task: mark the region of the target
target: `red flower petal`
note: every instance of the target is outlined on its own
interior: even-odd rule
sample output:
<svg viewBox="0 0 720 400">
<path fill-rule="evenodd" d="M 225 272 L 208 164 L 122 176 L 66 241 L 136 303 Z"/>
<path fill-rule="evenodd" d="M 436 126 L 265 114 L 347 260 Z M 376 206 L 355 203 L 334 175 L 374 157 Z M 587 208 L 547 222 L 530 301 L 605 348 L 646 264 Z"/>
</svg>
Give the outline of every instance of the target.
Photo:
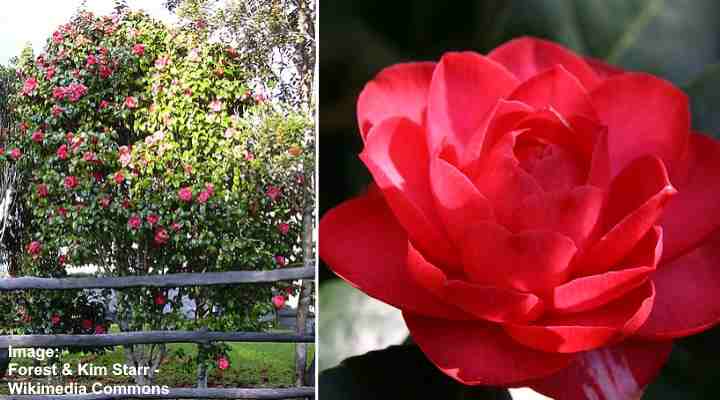
<svg viewBox="0 0 720 400">
<path fill-rule="evenodd" d="M 519 343 L 542 351 L 566 353 L 572 353 L 594 349 L 634 333 L 647 319 L 652 309 L 655 291 L 651 281 L 620 299 L 604 307 L 583 313 L 555 316 L 538 321 L 533 325 L 507 324 L 503 326 L 506 332 Z"/>
<path fill-rule="evenodd" d="M 486 115 L 493 109 L 499 99 L 509 94 L 519 83 L 512 74 L 499 64 L 479 54 L 471 52 L 445 53 L 434 71 L 429 93 L 427 125 L 430 136 L 430 149 L 436 149 L 445 141 L 459 159 L 464 152 L 467 144 L 472 136 L 482 125 Z"/>
<path fill-rule="evenodd" d="M 538 74 L 557 65 L 561 65 L 578 79 L 586 89 L 591 90 L 600 80 L 583 59 L 570 51 L 555 43 L 549 41 L 528 37 L 522 37 L 510 41 L 494 49 L 488 56 L 490 58 L 501 63 L 517 76 L 521 81 L 525 81 Z"/>
<path fill-rule="evenodd" d="M 384 120 L 394 116 L 405 117 L 420 125 L 423 124 L 427 102 L 428 92 L 435 64 L 431 62 L 414 63 L 398 64 L 384 69 L 371 81 L 365 86 L 358 99 L 357 108 L 357 114 L 361 135 L 364 140 L 373 126 Z"/>
<path fill-rule="evenodd" d="M 460 244 L 470 221 L 476 221 L 489 220 L 493 219 L 493 210 L 487 199 L 478 191 L 473 183 L 461 172 L 456 167 L 439 158 L 432 160 L 430 172 L 430 184 L 437 208 L 438 213 L 449 235 L 455 243 Z"/>
<path fill-rule="evenodd" d="M 433 363 L 447 375 L 463 383 L 471 385 L 505 385 L 538 378 L 551 374 L 567 366 L 572 359 L 572 355 L 541 352 L 519 345 L 507 336 L 498 325 L 477 321 L 445 321 L 420 316 L 404 311 L 403 316 L 414 340 Z"/>
<path fill-rule="evenodd" d="M 563 313 L 584 311 L 604 305 L 623 296 L 627 293 L 643 284 L 654 270 L 662 252 L 662 229 L 657 227 L 648 233 L 644 239 L 637 245 L 630 257 L 623 261 L 623 266 L 617 270 L 602 273 L 594 275 L 577 278 L 555 288 L 553 295 L 553 304 L 555 311 Z"/>
<path fill-rule="evenodd" d="M 530 387 L 543 394 L 559 400 L 605 400 L 638 399 L 645 387 L 655 378 L 666 361 L 672 348 L 672 342 L 647 342 L 625 341 L 616 345 L 578 354 L 576 358 L 569 367 L 548 377 L 529 383 Z"/>
<path fill-rule="evenodd" d="M 582 260 L 577 263 L 580 275 L 589 275 L 606 271 L 622 260 L 655 223 L 663 211 L 666 203 L 677 192 L 670 183 L 663 162 L 655 156 L 648 156 L 637 159 L 621 172 L 612 182 L 606 208 L 603 213 L 600 233 L 607 232 L 582 256 Z"/>
<path fill-rule="evenodd" d="M 578 186 L 569 191 L 544 192 L 528 196 L 517 206 L 507 227 L 514 232 L 519 232 L 525 230 L 543 230 L 557 232 L 566 236 L 573 240 L 577 247 L 581 247 L 597 222 L 604 199 L 604 192 L 597 188 L 589 186 Z"/>
<path fill-rule="evenodd" d="M 688 180 L 682 184 L 678 185 L 678 194 L 669 201 L 660 222 L 665 230 L 665 238 L 663 260 L 670 260 L 682 253 L 691 249 L 712 232 L 720 227 L 720 203 L 717 199 L 720 193 L 720 141 L 711 138 L 694 132 L 691 136 L 690 168 L 688 174 Z"/>
<path fill-rule="evenodd" d="M 538 109 L 553 108 L 566 117 L 573 115 L 579 115 L 596 120 L 597 116 L 587 91 L 573 74 L 568 72 L 562 65 L 558 64 L 552 68 L 528 79 L 515 89 L 508 99 L 520 101 Z"/>
<path fill-rule="evenodd" d="M 409 272 L 418 283 L 446 303 L 451 304 L 478 318 L 496 322 L 526 322 L 536 319 L 545 310 L 541 299 L 532 294 L 519 292 L 511 289 L 503 289 L 487 286 L 483 286 L 456 280 L 449 280 L 444 272 L 426 261 L 420 254 L 411 250 L 408 257 L 408 266 Z"/>
<path fill-rule="evenodd" d="M 635 159 L 644 155 L 653 154 L 661 158 L 667 166 L 673 179 L 681 175 L 687 161 L 687 157 L 690 127 L 690 118 L 687 95 L 669 83 L 651 75 L 638 73 L 627 73 L 615 76 L 604 81 L 590 94 L 595 108 L 601 120 L 608 128 L 608 139 L 611 164 L 611 174 L 615 176 Z"/>
<path fill-rule="evenodd" d="M 421 127 L 407 119 L 393 117 L 374 126 L 367 138 L 366 146 L 359 158 L 364 161 L 398 220 L 408 233 L 411 240 L 421 252 L 433 262 L 444 266 L 451 267 L 459 264 L 456 252 L 452 247 L 441 222 L 435 211 L 435 203 L 430 189 L 429 174 L 429 158 L 425 135 Z"/>
<path fill-rule="evenodd" d="M 474 224 L 467 234 L 463 244 L 462 252 L 463 266 L 466 273 L 474 283 L 534 293 L 543 294 L 566 281 L 569 274 L 568 264 L 577 250 L 572 240 L 556 232 L 542 231 L 529 231 L 513 234 L 502 226 L 493 223 L 482 222 Z"/>
<path fill-rule="evenodd" d="M 463 169 L 474 170 L 473 164 L 477 163 L 482 154 L 490 152 L 498 141 L 509 132 L 513 130 L 513 127 L 529 113 L 534 110 L 526 104 L 516 101 L 508 101 L 500 99 L 491 112 L 488 113 L 482 127 L 471 137 L 463 154 L 463 158 L 457 161 Z"/>
<path fill-rule="evenodd" d="M 652 277 L 657 289 L 656 304 L 648 320 L 637 333 L 641 336 L 656 339 L 664 339 L 687 336 L 704 330 L 720 322 L 720 303 L 718 296 L 720 289 L 720 229 L 704 240 L 700 246 L 668 263 L 661 265 Z"/>
<path fill-rule="evenodd" d="M 331 268 L 334 272 L 353 285 L 373 297 L 399 308 L 411 310 L 417 313 L 444 318 L 459 318 L 463 313 L 438 301 L 426 290 L 418 285 L 407 269 L 408 255 L 408 243 L 406 234 L 389 209 L 380 194 L 375 191 L 357 198 L 350 200 L 327 212 L 320 222 L 320 256 Z"/>
</svg>

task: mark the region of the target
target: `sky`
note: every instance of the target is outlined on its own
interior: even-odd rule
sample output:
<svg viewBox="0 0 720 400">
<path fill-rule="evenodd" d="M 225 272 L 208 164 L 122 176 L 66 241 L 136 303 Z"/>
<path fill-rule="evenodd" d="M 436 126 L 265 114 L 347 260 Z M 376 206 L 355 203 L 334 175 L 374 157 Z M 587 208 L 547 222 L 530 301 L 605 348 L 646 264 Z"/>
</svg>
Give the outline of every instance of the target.
<svg viewBox="0 0 720 400">
<path fill-rule="evenodd" d="M 29 41 L 37 54 L 42 51 L 46 40 L 58 26 L 68 21 L 71 16 L 82 2 L 81 0 L 19 0 L 17 1 L 5 1 L 0 10 L 0 64 L 7 65 L 10 58 L 18 55 Z M 173 16 L 163 6 L 164 0 L 129 0 L 128 5 L 134 9 L 143 9 L 156 18 L 166 21 L 174 21 Z M 110 14 L 113 9 L 113 0 L 87 0 L 87 5 L 91 12 L 102 15 Z"/>
</svg>

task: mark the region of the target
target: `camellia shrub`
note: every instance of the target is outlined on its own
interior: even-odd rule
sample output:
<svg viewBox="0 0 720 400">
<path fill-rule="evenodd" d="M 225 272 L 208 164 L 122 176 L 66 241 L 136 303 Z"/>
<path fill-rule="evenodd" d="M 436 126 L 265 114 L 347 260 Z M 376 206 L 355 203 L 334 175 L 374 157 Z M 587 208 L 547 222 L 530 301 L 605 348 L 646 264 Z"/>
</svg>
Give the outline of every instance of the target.
<svg viewBox="0 0 720 400">
<path fill-rule="evenodd" d="M 283 268 L 298 260 L 304 164 L 309 153 L 302 142 L 309 120 L 253 92 L 235 49 L 208 42 L 201 32 L 169 27 L 141 13 L 124 11 L 105 18 L 82 11 L 54 32 L 42 54 L 35 56 L 28 50 L 17 60 L 18 90 L 11 100 L 17 121 L 0 158 L 20 171 L 22 188 L 14 198 L 29 212 L 29 225 L 23 228 L 24 251 L 18 262 L 18 274 L 51 277 L 65 276 L 70 266 L 95 265 L 99 273 L 114 276 Z M 273 309 L 272 295 L 286 296 L 295 289 L 289 284 L 238 287 L 122 290 L 116 293 L 118 323 L 123 330 L 183 328 L 187 326 L 221 330 L 264 329 L 260 317 Z M 61 316 L 57 327 L 74 326 L 75 314 L 66 315 L 47 304 L 29 300 L 28 313 Z M 183 318 L 183 298 L 194 302 L 194 320 Z M 86 292 L 65 292 L 56 295 L 71 303 Z M 216 358 L 222 358 L 222 347 L 215 347 Z"/>
</svg>

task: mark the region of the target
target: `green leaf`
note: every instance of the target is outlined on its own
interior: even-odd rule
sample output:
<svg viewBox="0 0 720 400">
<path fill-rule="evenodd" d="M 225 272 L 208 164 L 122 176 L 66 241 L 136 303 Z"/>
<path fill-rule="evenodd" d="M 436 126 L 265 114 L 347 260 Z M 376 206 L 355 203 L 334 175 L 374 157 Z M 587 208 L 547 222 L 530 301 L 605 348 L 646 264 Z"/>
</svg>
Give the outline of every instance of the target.
<svg viewBox="0 0 720 400">
<path fill-rule="evenodd" d="M 318 389 L 319 398 L 330 400 L 438 399 L 455 400 L 465 399 L 510 400 L 511 398 L 507 390 L 477 386 L 473 387 L 460 384 L 437 369 L 425 356 L 417 346 L 393 346 L 383 350 L 376 351 L 347 359 L 338 366 L 320 373 Z"/>
<path fill-rule="evenodd" d="M 720 138 L 720 64 L 716 64 L 707 67 L 704 72 L 699 75 L 686 86 L 685 90 L 690 97 L 692 119 L 692 125 L 694 129 L 710 134 L 716 138 Z"/>
<path fill-rule="evenodd" d="M 698 0 L 691 3 L 667 0 L 608 0 L 604 1 L 584 0 L 560 0 L 551 2 L 539 0 L 514 0 L 503 15 L 504 24 L 495 28 L 502 34 L 498 43 L 522 35 L 535 35 L 558 41 L 583 54 L 602 59 L 627 69 L 649 72 L 663 77 L 677 83 L 684 83 L 701 71 L 706 64 L 716 61 L 720 53 L 720 25 L 717 17 L 720 13 L 720 2 L 712 0 Z"/>
<path fill-rule="evenodd" d="M 335 366 L 343 359 L 395 344 L 401 344 L 409 334 L 399 310 L 370 297 L 341 280 L 333 280 L 320 285 L 320 323 L 324 334 L 319 337 L 319 346 L 324 350 L 320 353 L 319 362 L 319 371 Z"/>
</svg>

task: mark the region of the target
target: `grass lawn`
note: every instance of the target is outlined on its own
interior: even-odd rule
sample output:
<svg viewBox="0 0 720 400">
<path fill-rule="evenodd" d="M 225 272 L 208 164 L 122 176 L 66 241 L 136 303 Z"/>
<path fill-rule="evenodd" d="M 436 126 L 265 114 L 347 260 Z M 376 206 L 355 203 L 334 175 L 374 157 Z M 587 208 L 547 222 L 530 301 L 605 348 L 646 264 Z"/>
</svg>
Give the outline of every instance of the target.
<svg viewBox="0 0 720 400">
<path fill-rule="evenodd" d="M 230 368 L 223 371 L 215 368 L 209 377 L 208 384 L 213 387 L 274 387 L 293 386 L 295 343 L 231 343 Z M 196 354 L 197 346 L 193 344 L 168 344 L 168 356 L 159 369 L 154 384 L 176 387 L 194 387 L 196 380 L 196 372 L 194 364 L 190 369 L 191 360 Z M 123 348 L 118 347 L 103 354 L 65 354 L 62 362 L 74 365 L 78 362 L 90 363 L 110 369 L 114 363 L 124 364 L 125 358 Z M 131 376 L 109 376 L 95 377 L 67 377 L 67 382 L 90 385 L 95 382 L 101 382 L 105 384 L 113 384 L 134 383 Z M 17 381 L 48 382 L 45 377 L 34 377 L 6 376 L 0 383 L 0 394 L 7 394 L 9 381 Z M 314 344 L 310 344 L 308 351 L 308 363 L 313 362 Z M 31 365 L 31 359 L 13 361 L 23 365 Z M 186 356 L 178 357 L 174 352 L 180 348 Z"/>
</svg>

